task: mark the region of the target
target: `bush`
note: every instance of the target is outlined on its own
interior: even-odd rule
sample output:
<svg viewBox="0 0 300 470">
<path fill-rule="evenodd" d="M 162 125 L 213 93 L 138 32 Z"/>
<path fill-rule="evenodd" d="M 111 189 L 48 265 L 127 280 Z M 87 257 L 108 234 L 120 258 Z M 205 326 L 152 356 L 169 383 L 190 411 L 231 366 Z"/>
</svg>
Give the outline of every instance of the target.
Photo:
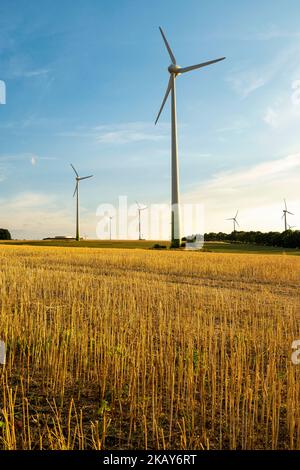
<svg viewBox="0 0 300 470">
<path fill-rule="evenodd" d="M 0 239 L 3 240 L 11 240 L 11 236 L 10 232 L 6 229 L 0 228 Z"/>
</svg>

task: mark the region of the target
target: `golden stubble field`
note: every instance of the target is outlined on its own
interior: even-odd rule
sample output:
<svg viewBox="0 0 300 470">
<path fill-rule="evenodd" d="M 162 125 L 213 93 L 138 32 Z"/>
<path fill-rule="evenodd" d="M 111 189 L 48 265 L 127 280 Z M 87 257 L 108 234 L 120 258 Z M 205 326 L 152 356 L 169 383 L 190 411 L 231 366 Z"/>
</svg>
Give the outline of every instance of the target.
<svg viewBox="0 0 300 470">
<path fill-rule="evenodd" d="M 299 292 L 300 258 L 292 256 L 223 254 L 136 250 L 24 247 L 2 246 L 0 250 L 0 338 L 7 343 L 7 365 L 0 368 L 0 449 L 248 449 L 300 449 L 300 366 L 293 365 L 291 359 L 293 341 L 300 338 L 300 305 Z"/>
</svg>

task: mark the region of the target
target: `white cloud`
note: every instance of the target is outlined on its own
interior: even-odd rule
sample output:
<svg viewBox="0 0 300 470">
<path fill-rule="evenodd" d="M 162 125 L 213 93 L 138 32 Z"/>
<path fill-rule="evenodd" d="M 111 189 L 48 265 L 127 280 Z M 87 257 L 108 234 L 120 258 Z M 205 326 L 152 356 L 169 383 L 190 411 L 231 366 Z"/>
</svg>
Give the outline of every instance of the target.
<svg viewBox="0 0 300 470">
<path fill-rule="evenodd" d="M 263 118 L 263 119 L 269 126 L 273 127 L 277 127 L 278 125 L 278 113 L 271 107 L 269 107 L 266 112 Z"/>
<path fill-rule="evenodd" d="M 299 54 L 299 45 L 286 48 L 282 51 L 273 59 L 268 61 L 265 65 L 261 65 L 260 67 L 247 65 L 232 71 L 230 75 L 227 77 L 227 81 L 238 95 L 243 99 L 247 97 L 255 91 L 269 84 L 276 76 L 277 80 L 279 76 L 284 70 L 285 72 L 290 68 L 294 69 L 299 66 L 295 63 L 295 59 Z"/>
<path fill-rule="evenodd" d="M 289 39 L 300 38 L 300 31 L 289 31 L 280 29 L 276 26 L 272 27 L 268 30 L 261 32 L 255 32 L 255 33 L 242 36 L 241 39 L 246 40 L 268 41 L 276 39 Z"/>
<path fill-rule="evenodd" d="M 95 139 L 98 143 L 109 144 L 128 144 L 138 142 L 147 142 L 151 141 L 155 142 L 160 141 L 166 138 L 169 131 L 169 126 L 164 123 L 157 127 L 155 126 L 153 122 L 127 122 L 129 123 L 99 125 L 92 128 L 81 128 L 70 131 L 65 131 L 58 134 L 61 137 L 74 137 Z"/>
<path fill-rule="evenodd" d="M 67 202 L 56 196 L 41 192 L 24 192 L 16 194 L 13 198 L 4 198 L 0 200 L 1 210 L 1 226 L 9 229 L 14 238 L 40 239 L 47 236 L 64 235 L 73 235 L 75 228 L 75 202 L 70 197 Z M 96 233 L 96 218 L 95 213 L 87 211 L 82 204 L 81 209 L 81 227 L 82 233 L 94 238 Z"/>
<path fill-rule="evenodd" d="M 28 152 L 29 153 L 25 152 L 24 153 L 14 154 L 8 154 L 0 155 L 0 162 L 4 167 L 4 163 L 8 164 L 12 162 L 19 161 L 30 161 L 31 165 L 35 165 L 36 164 L 38 160 L 57 160 L 57 157 L 50 157 L 38 156 L 35 154 Z"/>
<path fill-rule="evenodd" d="M 20 210 L 28 208 L 34 209 L 38 207 L 48 207 L 55 201 L 55 197 L 47 194 L 34 192 L 25 192 L 17 195 L 8 201 L 5 202 L 5 206 L 12 210 L 16 210 L 16 209 Z"/>
<path fill-rule="evenodd" d="M 216 132 L 221 133 L 234 132 L 239 134 L 249 128 L 249 124 L 246 119 L 236 119 L 235 121 L 231 122 L 228 125 L 218 129 L 217 130 Z"/>
<path fill-rule="evenodd" d="M 201 185 L 197 190 L 183 196 L 183 202 L 204 202 L 206 210 L 206 230 L 220 231 L 218 230 L 231 231 L 231 223 L 224 220 L 231 216 L 236 210 L 240 208 L 240 217 L 241 229 L 282 230 L 281 218 L 283 202 L 283 198 L 288 198 L 290 211 L 296 214 L 290 224 L 300 226 L 300 197 L 299 190 L 300 152 L 280 159 L 264 162 L 249 168 L 219 173 Z"/>
<path fill-rule="evenodd" d="M 243 71 L 244 72 L 235 73 L 227 78 L 227 81 L 231 86 L 236 93 L 244 99 L 245 98 L 258 89 L 264 86 L 268 82 L 269 78 L 267 74 L 263 77 L 262 73 L 255 70 L 249 71 L 251 70 Z"/>
<path fill-rule="evenodd" d="M 5 180 L 5 170 L 2 166 L 1 164 L 0 167 L 0 182 L 6 181 Z"/>
<path fill-rule="evenodd" d="M 271 106 L 268 107 L 263 117 L 265 123 L 274 128 L 290 128 L 294 124 L 299 124 L 300 120 L 300 110 L 299 89 L 299 81 L 294 81 L 291 85 L 291 89 L 282 94 L 281 99 L 277 98 L 276 102 Z"/>
<path fill-rule="evenodd" d="M 164 139 L 166 136 L 166 126 L 161 124 L 159 128 L 154 126 L 154 123 L 138 122 L 132 122 L 128 123 L 115 125 L 104 125 L 96 127 L 95 129 L 97 133 L 97 141 L 102 143 L 117 144 L 121 144 L 145 141 L 158 141 Z"/>
<path fill-rule="evenodd" d="M 262 42 L 280 39 L 295 39 L 300 38 L 300 31 L 290 31 L 281 29 L 274 25 L 263 31 L 252 30 L 248 32 L 242 33 L 239 32 L 237 33 L 233 31 L 229 33 L 213 33 L 208 36 L 214 38 L 212 39 L 218 38 L 233 39 L 237 41 L 262 41 Z"/>
<path fill-rule="evenodd" d="M 38 69 L 34 70 L 31 70 L 20 72 L 20 76 L 27 77 L 25 78 L 30 78 L 39 76 L 43 75 L 47 75 L 50 71 L 49 69 Z"/>
</svg>

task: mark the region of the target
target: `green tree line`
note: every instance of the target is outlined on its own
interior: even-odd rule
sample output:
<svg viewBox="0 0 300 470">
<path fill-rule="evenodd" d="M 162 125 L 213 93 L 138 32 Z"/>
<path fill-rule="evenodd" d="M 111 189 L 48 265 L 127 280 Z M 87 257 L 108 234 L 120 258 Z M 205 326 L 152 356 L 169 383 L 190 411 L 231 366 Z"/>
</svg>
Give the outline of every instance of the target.
<svg viewBox="0 0 300 470">
<path fill-rule="evenodd" d="M 273 232 L 247 231 L 249 232 L 241 231 L 236 231 L 229 234 L 221 232 L 216 233 L 212 232 L 208 233 L 205 233 L 204 238 L 205 241 L 223 241 L 254 244 L 266 246 L 270 246 L 288 248 L 300 248 L 300 230 L 288 230 L 283 232 Z"/>
</svg>

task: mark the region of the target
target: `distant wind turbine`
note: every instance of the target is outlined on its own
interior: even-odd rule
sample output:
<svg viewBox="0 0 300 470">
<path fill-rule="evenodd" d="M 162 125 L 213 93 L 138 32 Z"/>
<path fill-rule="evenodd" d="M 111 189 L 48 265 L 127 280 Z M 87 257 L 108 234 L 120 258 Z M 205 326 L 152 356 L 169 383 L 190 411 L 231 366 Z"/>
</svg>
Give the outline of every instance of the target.
<svg viewBox="0 0 300 470">
<path fill-rule="evenodd" d="M 138 209 L 139 225 L 139 240 L 142 240 L 141 223 L 141 213 L 142 211 L 147 209 L 147 206 L 141 207 L 139 203 L 136 201 L 135 201 L 137 205 Z"/>
<path fill-rule="evenodd" d="M 108 216 L 109 220 L 109 228 L 110 236 L 110 240 L 112 240 L 112 219 L 115 217 L 111 216 Z"/>
<path fill-rule="evenodd" d="M 284 228 L 286 232 L 288 229 L 287 218 L 287 214 L 294 215 L 294 214 L 288 211 L 287 206 L 286 200 L 284 198 L 285 209 L 283 209 L 283 214 L 282 218 L 284 219 Z"/>
<path fill-rule="evenodd" d="M 216 63 L 225 59 L 224 57 L 199 64 L 186 67 L 181 67 L 177 65 L 175 57 L 161 27 L 159 28 L 164 42 L 171 60 L 171 64 L 168 69 L 170 76 L 166 92 L 156 119 L 155 124 L 157 123 L 168 97 L 171 92 L 171 159 L 172 186 L 171 205 L 172 205 L 171 212 L 172 219 L 171 230 L 172 247 L 180 246 L 181 237 L 180 234 L 180 215 L 179 206 L 180 202 L 179 193 L 179 174 L 178 159 L 177 136 L 176 100 L 175 80 L 178 75 Z"/>
<path fill-rule="evenodd" d="M 239 224 L 237 220 L 237 218 L 239 210 L 237 210 L 235 217 L 227 219 L 225 220 L 232 220 L 233 222 L 233 231 L 236 232 L 236 225 L 239 226 Z"/>
<path fill-rule="evenodd" d="M 75 188 L 73 195 L 73 197 L 74 197 L 76 193 L 76 240 L 79 241 L 80 241 L 80 237 L 79 220 L 79 182 L 82 180 L 87 179 L 92 177 L 93 175 L 86 176 L 84 177 L 80 177 L 74 166 L 71 164 L 70 164 L 75 174 L 76 185 Z"/>
<path fill-rule="evenodd" d="M 290 230 L 294 230 L 292 229 L 296 228 L 296 226 L 292 226 L 288 224 L 288 229 Z"/>
</svg>

